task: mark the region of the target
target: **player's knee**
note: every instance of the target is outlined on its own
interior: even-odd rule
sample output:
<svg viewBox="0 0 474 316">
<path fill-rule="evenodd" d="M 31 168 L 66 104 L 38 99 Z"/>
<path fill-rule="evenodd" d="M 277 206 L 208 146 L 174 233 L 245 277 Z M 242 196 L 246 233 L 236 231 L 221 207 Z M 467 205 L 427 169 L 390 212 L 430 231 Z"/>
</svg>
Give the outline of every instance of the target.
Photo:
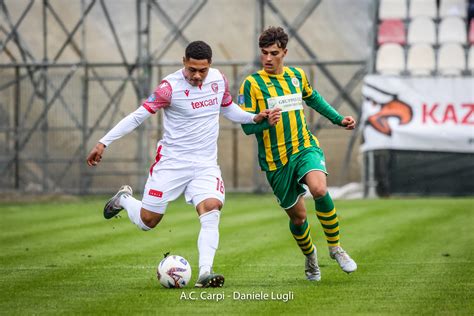
<svg viewBox="0 0 474 316">
<path fill-rule="evenodd" d="M 310 192 L 314 199 L 320 198 L 326 195 L 327 191 L 326 187 L 322 187 L 316 187 L 310 188 Z"/>
<path fill-rule="evenodd" d="M 297 226 L 301 226 L 305 223 L 306 219 L 306 216 L 302 217 L 297 217 L 291 218 L 291 222 L 295 225 Z"/>
<path fill-rule="evenodd" d="M 214 210 L 221 210 L 223 206 L 223 203 L 219 200 L 214 198 L 210 198 L 203 201 L 196 206 L 197 211 L 201 214 L 205 212 L 211 211 Z"/>
<path fill-rule="evenodd" d="M 210 200 L 208 205 L 207 206 L 208 209 L 211 210 L 221 210 L 223 205 L 222 202 L 216 199 L 211 199 L 213 200 Z"/>
<path fill-rule="evenodd" d="M 162 216 L 163 215 L 151 212 L 146 212 L 142 211 L 141 214 L 141 219 L 144 225 L 150 229 L 156 227 L 160 221 Z"/>
<path fill-rule="evenodd" d="M 142 215 L 142 218 L 141 218 L 144 225 L 146 225 L 146 227 L 151 228 L 149 229 L 156 227 L 158 225 L 159 221 L 158 221 L 154 218 Z"/>
</svg>

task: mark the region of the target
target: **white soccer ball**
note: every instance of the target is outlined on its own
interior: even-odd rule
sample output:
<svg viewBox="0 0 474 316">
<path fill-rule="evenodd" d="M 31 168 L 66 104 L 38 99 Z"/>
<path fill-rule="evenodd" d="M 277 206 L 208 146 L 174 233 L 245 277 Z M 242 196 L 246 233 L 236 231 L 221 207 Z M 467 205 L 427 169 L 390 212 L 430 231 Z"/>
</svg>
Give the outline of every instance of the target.
<svg viewBox="0 0 474 316">
<path fill-rule="evenodd" d="M 191 267 L 187 260 L 180 256 L 176 255 L 169 255 L 162 260 L 159 264 L 157 270 L 157 276 L 160 283 L 166 288 L 182 288 L 186 286 L 189 282 L 191 278 Z"/>
</svg>

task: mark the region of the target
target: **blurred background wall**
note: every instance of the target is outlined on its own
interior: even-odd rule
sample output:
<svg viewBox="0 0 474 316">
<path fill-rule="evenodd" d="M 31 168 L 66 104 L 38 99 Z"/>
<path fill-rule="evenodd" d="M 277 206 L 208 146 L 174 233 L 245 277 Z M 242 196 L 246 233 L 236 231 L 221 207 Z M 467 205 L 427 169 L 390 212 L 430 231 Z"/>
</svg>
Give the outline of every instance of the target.
<svg viewBox="0 0 474 316">
<path fill-rule="evenodd" d="M 282 25 L 290 35 L 286 65 L 299 65 L 308 73 L 315 88 L 344 115 L 360 116 L 362 78 L 372 68 L 375 13 L 379 2 L 367 0 L 291 0 L 244 0 L 240 1 L 222 0 L 44 0 L 7 0 L 1 2 L 0 13 L 0 190 L 26 192 L 98 193 L 112 192 L 125 182 L 140 191 L 146 179 L 148 168 L 154 159 L 156 142 L 161 135 L 161 113 L 156 115 L 131 134 L 112 144 L 107 150 L 102 164 L 93 170 L 85 165 L 85 157 L 98 140 L 125 115 L 137 108 L 164 76 L 180 68 L 185 46 L 192 40 L 204 40 L 213 47 L 213 66 L 222 70 L 229 79 L 234 98 L 244 77 L 259 68 L 257 57 L 257 34 L 269 25 Z M 257 165 L 254 137 L 245 136 L 238 126 L 222 118 L 219 142 L 219 160 L 228 191 L 268 191 L 266 182 Z M 330 185 L 341 185 L 351 182 L 360 182 L 363 168 L 359 147 L 360 130 L 352 133 L 333 126 L 313 111 L 307 111 L 307 118 L 312 131 L 317 135 L 326 154 Z"/>
</svg>

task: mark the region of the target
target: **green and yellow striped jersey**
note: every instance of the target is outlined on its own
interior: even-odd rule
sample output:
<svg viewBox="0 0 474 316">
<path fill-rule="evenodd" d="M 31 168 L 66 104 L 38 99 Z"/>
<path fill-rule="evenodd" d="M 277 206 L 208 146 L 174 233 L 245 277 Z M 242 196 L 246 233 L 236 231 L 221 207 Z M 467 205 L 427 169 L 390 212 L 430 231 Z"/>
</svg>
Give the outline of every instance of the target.
<svg viewBox="0 0 474 316">
<path fill-rule="evenodd" d="M 257 139 L 259 163 L 262 170 L 267 171 L 273 171 L 285 165 L 288 161 L 290 156 L 306 148 L 319 145 L 317 138 L 310 132 L 305 117 L 302 105 L 303 100 L 319 112 L 318 105 L 325 111 L 329 106 L 331 115 L 330 120 L 337 124 L 342 120 L 342 116 L 329 105 L 311 86 L 303 70 L 295 67 L 284 67 L 283 73 L 278 75 L 271 75 L 261 70 L 247 77 L 244 81 L 240 89 L 238 100 L 240 107 L 247 112 L 258 113 L 266 109 L 277 107 L 282 108 L 281 119 L 276 125 L 255 133 Z"/>
</svg>

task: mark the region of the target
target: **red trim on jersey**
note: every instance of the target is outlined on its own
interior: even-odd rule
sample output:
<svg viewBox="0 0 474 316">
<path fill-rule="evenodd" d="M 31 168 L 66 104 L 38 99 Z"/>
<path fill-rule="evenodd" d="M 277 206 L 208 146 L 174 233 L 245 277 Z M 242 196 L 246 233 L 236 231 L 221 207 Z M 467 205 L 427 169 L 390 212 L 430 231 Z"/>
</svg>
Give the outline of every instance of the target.
<svg viewBox="0 0 474 316">
<path fill-rule="evenodd" d="M 229 84 L 225 75 L 221 72 L 225 85 L 224 94 L 222 100 L 221 106 L 224 107 L 226 107 L 233 103 L 232 102 L 232 97 L 229 90 Z"/>
<path fill-rule="evenodd" d="M 155 114 L 158 109 L 164 108 L 170 105 L 171 101 L 172 93 L 172 88 L 170 83 L 166 80 L 162 80 L 158 86 L 154 91 L 142 104 L 151 114 Z"/>
<path fill-rule="evenodd" d="M 152 114 L 153 114 L 157 113 L 146 104 L 143 104 L 143 108 L 144 106 L 146 110 Z"/>
<path fill-rule="evenodd" d="M 222 107 L 226 107 L 231 105 L 232 104 L 232 100 L 229 102 L 224 104 L 223 102 L 221 105 Z"/>
<path fill-rule="evenodd" d="M 172 95 L 172 87 L 168 80 L 162 80 L 159 85 L 155 90 L 156 95 L 157 93 L 157 103 L 161 103 L 162 107 L 165 107 L 169 105 L 171 101 Z M 166 85 L 163 84 L 166 83 Z"/>
<path fill-rule="evenodd" d="M 153 169 L 155 166 L 160 160 L 162 156 L 161 157 L 161 153 L 162 145 L 160 145 L 157 150 L 157 155 L 156 153 L 155 161 L 151 166 L 149 171 L 150 175 L 151 176 L 152 176 L 153 170 Z"/>
</svg>

